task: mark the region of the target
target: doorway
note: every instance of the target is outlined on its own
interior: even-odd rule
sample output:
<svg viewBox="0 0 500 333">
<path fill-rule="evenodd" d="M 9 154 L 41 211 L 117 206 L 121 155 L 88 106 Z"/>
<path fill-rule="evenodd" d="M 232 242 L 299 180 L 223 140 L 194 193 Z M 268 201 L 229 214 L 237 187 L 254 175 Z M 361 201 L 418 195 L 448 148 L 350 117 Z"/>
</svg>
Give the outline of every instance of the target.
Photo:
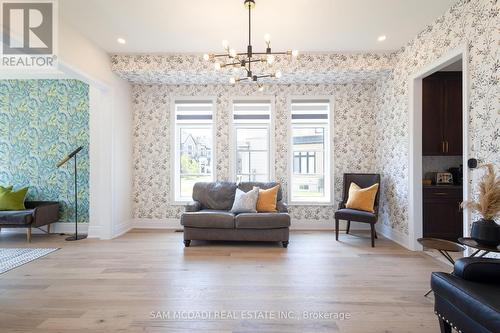
<svg viewBox="0 0 500 333">
<path fill-rule="evenodd" d="M 408 247 L 412 250 L 422 250 L 416 239 L 424 236 L 424 190 L 433 193 L 437 196 L 445 196 L 443 188 L 424 188 L 423 179 L 427 177 L 432 180 L 431 186 L 438 183 L 437 174 L 432 174 L 429 168 L 444 172 L 440 174 L 439 184 L 449 182 L 449 169 L 461 165 L 466 166 L 468 157 L 468 85 L 467 50 L 464 46 L 447 54 L 414 75 L 410 79 L 410 97 L 409 132 L 410 136 L 409 163 L 409 238 Z M 461 90 L 461 126 L 459 130 L 463 133 L 457 141 L 456 135 L 449 139 L 444 138 L 443 119 L 436 125 L 437 120 L 422 115 L 425 107 L 423 103 L 424 87 L 423 81 L 427 78 L 433 76 L 447 76 L 459 74 L 447 74 L 442 72 L 461 72 L 460 82 Z M 458 202 L 469 199 L 469 178 L 468 169 L 463 167 L 462 187 L 454 187 L 454 212 L 460 213 L 461 224 L 457 226 L 463 230 L 456 230 L 443 238 L 450 238 L 454 235 L 468 236 L 468 227 L 469 215 L 468 211 L 460 212 L 458 206 Z M 424 136 L 423 132 L 428 132 L 437 129 L 439 132 L 434 139 L 430 135 L 430 141 L 438 139 L 438 145 L 429 152 L 429 136 Z M 428 207 L 427 212 L 431 211 L 439 203 L 435 202 Z M 457 123 L 455 117 L 453 126 L 456 131 Z M 426 233 L 430 235 L 437 230 L 429 232 L 427 228 Z M 451 125 L 446 122 L 445 116 L 444 125 Z M 424 154 L 433 158 L 424 158 Z M 461 177 L 456 173 L 456 178 Z M 437 89 L 429 89 L 434 92 Z M 439 117 L 444 117 L 442 113 Z M 426 176 L 426 172 L 431 174 Z M 451 171 L 459 171 L 455 169 Z"/>
</svg>

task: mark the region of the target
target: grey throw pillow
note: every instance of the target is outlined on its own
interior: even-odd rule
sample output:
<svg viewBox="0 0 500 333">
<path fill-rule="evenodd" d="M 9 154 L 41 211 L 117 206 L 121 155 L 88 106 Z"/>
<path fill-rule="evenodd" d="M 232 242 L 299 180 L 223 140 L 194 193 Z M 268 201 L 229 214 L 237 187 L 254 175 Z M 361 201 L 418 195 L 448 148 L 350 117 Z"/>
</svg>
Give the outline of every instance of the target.
<svg viewBox="0 0 500 333">
<path fill-rule="evenodd" d="M 256 206 L 258 198 L 259 192 L 259 187 L 253 187 L 255 188 L 246 193 L 239 189 L 236 189 L 235 199 L 231 211 L 233 213 L 256 213 Z"/>
</svg>

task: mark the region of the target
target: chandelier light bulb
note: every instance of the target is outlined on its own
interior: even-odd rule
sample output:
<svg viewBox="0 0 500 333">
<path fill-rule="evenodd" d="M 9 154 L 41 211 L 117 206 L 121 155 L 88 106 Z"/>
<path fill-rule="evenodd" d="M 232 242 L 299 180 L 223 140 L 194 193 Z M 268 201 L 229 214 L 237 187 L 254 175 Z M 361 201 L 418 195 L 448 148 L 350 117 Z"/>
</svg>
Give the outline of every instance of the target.
<svg viewBox="0 0 500 333">
<path fill-rule="evenodd" d="M 268 33 L 266 33 L 264 37 L 265 42 L 268 44 L 269 44 L 271 39 L 271 35 Z"/>
<path fill-rule="evenodd" d="M 259 92 L 263 92 L 264 90 L 264 86 L 260 85 L 262 86 L 259 86 L 258 90 Z"/>
<path fill-rule="evenodd" d="M 230 49 L 229 51 L 229 55 L 234 58 L 237 56 L 237 53 L 235 49 Z"/>
<path fill-rule="evenodd" d="M 299 51 L 297 50 L 293 50 L 292 52 L 292 56 L 295 57 L 297 57 L 299 53 Z"/>
<path fill-rule="evenodd" d="M 268 54 L 267 57 L 267 63 L 270 65 L 274 62 L 275 58 L 275 56 L 271 54 Z"/>
<path fill-rule="evenodd" d="M 236 79 L 233 77 L 232 76 L 229 80 L 230 84 L 235 84 L 236 83 Z"/>
<path fill-rule="evenodd" d="M 278 70 L 278 71 L 275 72 L 274 76 L 279 79 L 280 78 L 282 77 L 282 72 Z"/>
<path fill-rule="evenodd" d="M 214 64 L 215 71 L 216 69 L 217 71 L 221 69 L 221 64 L 217 62 L 217 63 Z"/>
<path fill-rule="evenodd" d="M 223 40 L 222 43 L 223 48 L 227 50 L 229 46 L 229 44 L 228 40 Z"/>
<path fill-rule="evenodd" d="M 210 59 L 210 55 L 208 54 L 204 54 L 203 57 L 204 60 L 207 61 Z"/>
</svg>

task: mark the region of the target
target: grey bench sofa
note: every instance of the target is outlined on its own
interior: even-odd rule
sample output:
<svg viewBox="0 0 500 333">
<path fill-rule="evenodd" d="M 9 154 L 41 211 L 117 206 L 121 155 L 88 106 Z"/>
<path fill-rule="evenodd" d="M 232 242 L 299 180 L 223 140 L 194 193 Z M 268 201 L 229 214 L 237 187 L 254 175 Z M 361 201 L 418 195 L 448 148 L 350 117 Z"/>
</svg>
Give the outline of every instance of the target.
<svg viewBox="0 0 500 333">
<path fill-rule="evenodd" d="M 230 182 L 195 183 L 193 190 L 193 202 L 189 203 L 181 217 L 181 224 L 184 228 L 184 243 L 186 247 L 190 246 L 192 240 L 243 241 L 272 241 L 281 242 L 286 249 L 289 242 L 289 236 L 290 218 L 286 204 L 282 202 L 282 192 L 280 187 L 277 197 L 277 206 L 278 212 L 268 213 L 246 213 L 234 214 L 230 212 L 234 201 L 236 189 L 240 188 L 244 193 L 256 186 L 266 190 L 279 184 L 272 181 L 268 183 L 250 182 L 242 182 L 238 184 Z"/>
<path fill-rule="evenodd" d="M 32 228 L 38 228 L 47 225 L 47 232 L 50 233 L 50 224 L 59 221 L 59 202 L 49 201 L 26 201 L 25 204 L 26 209 L 17 211 L 0 211 L 0 228 L 26 228 L 27 232 L 27 241 L 31 243 Z"/>
</svg>

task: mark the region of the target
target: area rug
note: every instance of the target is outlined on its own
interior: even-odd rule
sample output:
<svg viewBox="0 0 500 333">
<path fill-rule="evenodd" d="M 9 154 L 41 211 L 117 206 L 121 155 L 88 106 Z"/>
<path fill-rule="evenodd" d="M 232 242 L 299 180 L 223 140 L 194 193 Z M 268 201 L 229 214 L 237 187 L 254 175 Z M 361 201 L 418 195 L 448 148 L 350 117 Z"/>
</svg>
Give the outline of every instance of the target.
<svg viewBox="0 0 500 333">
<path fill-rule="evenodd" d="M 0 248 L 0 274 L 2 274 L 13 269 L 35 260 L 55 251 L 59 248 Z"/>
</svg>

